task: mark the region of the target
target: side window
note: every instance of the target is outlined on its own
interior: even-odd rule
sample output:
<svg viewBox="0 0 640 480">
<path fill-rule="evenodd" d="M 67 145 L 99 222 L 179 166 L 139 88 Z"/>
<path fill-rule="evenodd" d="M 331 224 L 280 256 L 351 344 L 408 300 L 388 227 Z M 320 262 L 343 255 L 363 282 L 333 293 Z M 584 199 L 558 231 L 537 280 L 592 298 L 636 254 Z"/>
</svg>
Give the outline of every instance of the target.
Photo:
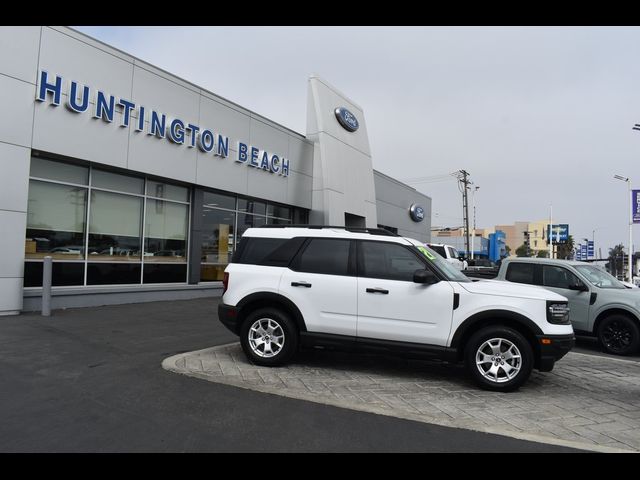
<svg viewBox="0 0 640 480">
<path fill-rule="evenodd" d="M 351 240 L 314 238 L 309 243 L 300 256 L 296 266 L 295 270 L 304 272 L 337 275 L 348 275 L 348 269 L 349 255 Z"/>
<path fill-rule="evenodd" d="M 509 263 L 506 275 L 506 280 L 517 283 L 534 284 L 534 269 L 535 265 L 531 263 Z"/>
<path fill-rule="evenodd" d="M 442 246 L 430 246 L 430 248 L 437 252 L 440 255 L 444 258 L 446 258 L 446 252 L 444 247 Z"/>
<path fill-rule="evenodd" d="M 457 259 L 459 256 L 458 252 L 452 247 L 447 247 L 448 249 L 450 258 Z"/>
<path fill-rule="evenodd" d="M 250 237 L 243 240 L 233 259 L 234 263 L 250 264 L 266 266 L 287 266 L 305 240 L 303 237 L 299 237 L 290 239 L 274 238 Z"/>
<path fill-rule="evenodd" d="M 363 241 L 360 244 L 361 260 L 361 267 L 358 274 L 363 277 L 407 281 L 413 282 L 413 275 L 416 270 L 425 268 L 425 266 L 414 253 L 398 244 L 387 242 L 381 242 Z"/>
<path fill-rule="evenodd" d="M 545 265 L 543 268 L 543 284 L 544 286 L 560 288 L 569 289 L 570 285 L 573 285 L 582 283 L 573 273 L 562 267 Z"/>
</svg>

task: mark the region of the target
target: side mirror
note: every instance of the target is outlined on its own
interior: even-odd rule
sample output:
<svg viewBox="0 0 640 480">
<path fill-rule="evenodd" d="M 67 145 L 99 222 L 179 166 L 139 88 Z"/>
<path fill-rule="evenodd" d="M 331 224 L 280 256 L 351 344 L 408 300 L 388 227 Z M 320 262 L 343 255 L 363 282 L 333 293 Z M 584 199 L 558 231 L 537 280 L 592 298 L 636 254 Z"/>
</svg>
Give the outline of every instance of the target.
<svg viewBox="0 0 640 480">
<path fill-rule="evenodd" d="M 439 282 L 438 278 L 431 270 L 425 269 L 419 269 L 414 272 L 413 278 L 413 282 L 416 283 L 429 285 L 434 284 Z"/>
<path fill-rule="evenodd" d="M 461 255 L 457 258 L 461 261 L 465 261 L 466 260 L 466 256 L 465 255 Z"/>
<path fill-rule="evenodd" d="M 588 287 L 585 285 L 581 283 L 577 283 L 575 284 L 568 285 L 570 290 L 579 291 L 588 291 Z"/>
</svg>

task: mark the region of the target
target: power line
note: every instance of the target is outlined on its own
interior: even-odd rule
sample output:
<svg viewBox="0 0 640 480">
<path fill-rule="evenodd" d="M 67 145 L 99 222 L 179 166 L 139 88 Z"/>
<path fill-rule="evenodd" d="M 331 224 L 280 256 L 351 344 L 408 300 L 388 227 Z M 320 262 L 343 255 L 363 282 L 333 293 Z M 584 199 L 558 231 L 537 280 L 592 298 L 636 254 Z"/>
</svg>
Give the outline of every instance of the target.
<svg viewBox="0 0 640 480">
<path fill-rule="evenodd" d="M 402 182 L 415 184 L 418 183 L 432 183 L 451 180 L 455 180 L 456 178 L 457 172 L 452 172 L 454 173 L 435 175 L 431 176 L 413 177 L 412 178 L 400 179 Z"/>
</svg>

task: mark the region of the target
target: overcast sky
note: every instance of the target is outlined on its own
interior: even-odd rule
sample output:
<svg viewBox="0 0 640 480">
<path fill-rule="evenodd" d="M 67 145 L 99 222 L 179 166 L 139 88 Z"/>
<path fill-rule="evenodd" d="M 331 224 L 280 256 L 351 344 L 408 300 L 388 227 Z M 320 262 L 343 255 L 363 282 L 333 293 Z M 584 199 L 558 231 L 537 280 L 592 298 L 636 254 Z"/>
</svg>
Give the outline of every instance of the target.
<svg viewBox="0 0 640 480">
<path fill-rule="evenodd" d="M 636 27 L 152 27 L 74 27 L 79 30 L 168 71 L 305 135 L 306 129 L 307 78 L 317 73 L 364 108 L 374 168 L 409 184 L 432 198 L 432 225 L 455 226 L 462 225 L 462 200 L 455 179 L 420 184 L 408 179 L 432 177 L 466 169 L 479 189 L 475 197 L 478 228 L 549 218 L 551 204 L 555 223 L 568 223 L 576 241 L 595 234 L 596 245 L 606 257 L 609 248 L 618 243 L 628 244 L 628 185 L 612 178 L 615 173 L 632 179 L 632 187 L 640 189 L 640 132 L 631 129 L 640 119 L 640 28 Z M 634 227 L 634 244 L 640 247 L 640 228 Z"/>
</svg>

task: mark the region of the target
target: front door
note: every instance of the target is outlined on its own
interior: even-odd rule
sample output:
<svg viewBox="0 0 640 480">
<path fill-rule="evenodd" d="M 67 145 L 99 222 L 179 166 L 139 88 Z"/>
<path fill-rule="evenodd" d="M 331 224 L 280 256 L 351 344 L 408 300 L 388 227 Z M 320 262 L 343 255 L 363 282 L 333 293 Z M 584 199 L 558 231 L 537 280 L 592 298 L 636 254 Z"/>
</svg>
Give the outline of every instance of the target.
<svg viewBox="0 0 640 480">
<path fill-rule="evenodd" d="M 542 265 L 542 286 L 567 298 L 569 302 L 570 312 L 569 316 L 574 329 L 587 331 L 588 327 L 590 300 L 590 292 L 570 289 L 570 285 L 586 285 L 574 273 L 561 266 Z"/>
<path fill-rule="evenodd" d="M 453 308 L 453 289 L 447 281 L 441 281 L 432 285 L 413 283 L 413 275 L 416 270 L 427 268 L 424 262 L 409 248 L 398 243 L 369 241 L 358 241 L 358 277 L 357 281 L 358 315 L 357 334 L 359 338 L 383 339 L 445 346 L 451 327 Z"/>
</svg>

